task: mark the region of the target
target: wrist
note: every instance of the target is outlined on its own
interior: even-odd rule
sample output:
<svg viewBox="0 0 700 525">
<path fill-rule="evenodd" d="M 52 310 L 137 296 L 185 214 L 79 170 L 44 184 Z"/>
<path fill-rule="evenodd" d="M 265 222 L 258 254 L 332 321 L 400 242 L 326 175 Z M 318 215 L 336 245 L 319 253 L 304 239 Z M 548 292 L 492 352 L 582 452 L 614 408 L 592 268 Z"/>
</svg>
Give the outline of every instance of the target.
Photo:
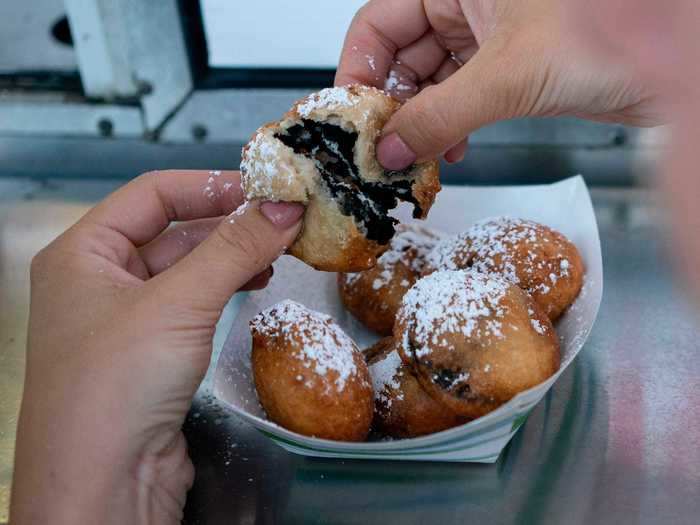
<svg viewBox="0 0 700 525">
<path fill-rule="evenodd" d="M 74 403 L 69 410 L 60 411 L 48 390 L 34 388 L 24 400 L 19 425 L 11 514 L 13 524 L 49 522 L 61 523 L 180 523 L 186 495 L 193 478 L 193 468 L 188 456 L 184 436 L 176 429 L 153 432 L 147 437 L 129 430 L 129 420 L 116 415 L 122 410 L 114 410 L 109 413 L 94 410 L 94 406 L 109 406 L 107 401 L 93 398 L 91 403 Z M 62 402 L 58 407 L 71 406 Z"/>
</svg>

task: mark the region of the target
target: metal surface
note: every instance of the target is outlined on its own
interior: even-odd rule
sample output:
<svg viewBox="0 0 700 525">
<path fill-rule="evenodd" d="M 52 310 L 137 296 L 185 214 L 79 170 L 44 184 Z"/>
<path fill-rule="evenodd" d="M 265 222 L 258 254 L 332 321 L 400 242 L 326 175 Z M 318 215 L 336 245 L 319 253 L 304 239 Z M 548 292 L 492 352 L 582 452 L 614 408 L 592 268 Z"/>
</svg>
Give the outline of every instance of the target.
<svg viewBox="0 0 700 525">
<path fill-rule="evenodd" d="M 146 129 L 150 131 L 156 130 L 177 108 L 192 89 L 193 85 L 187 48 L 176 0 L 160 0 L 156 2 L 140 0 L 67 0 L 68 15 L 74 35 L 81 75 L 86 94 L 108 100 L 118 97 L 138 97 L 143 110 Z"/>
<path fill-rule="evenodd" d="M 21 136 L 84 136 L 101 135 L 111 138 L 140 138 L 144 135 L 141 110 L 134 106 L 122 106 L 84 103 L 69 101 L 62 94 L 32 94 L 4 95 L 0 93 L 0 135 Z"/>
<path fill-rule="evenodd" d="M 215 89 L 194 92 L 178 112 L 167 124 L 160 135 L 160 139 L 166 142 L 191 142 L 193 138 L 192 129 L 198 125 L 206 128 L 206 135 L 201 138 L 208 142 L 245 143 L 256 128 L 263 123 L 277 119 L 289 109 L 294 101 L 308 94 L 309 89 Z M 530 118 L 505 121 L 484 127 L 470 136 L 470 146 L 498 146 L 502 147 L 529 146 L 596 148 L 626 145 L 635 149 L 642 141 L 647 148 L 662 141 L 659 130 L 653 132 L 617 125 L 597 123 L 569 117 L 544 119 Z"/>
<path fill-rule="evenodd" d="M 52 33 L 52 27 L 63 17 L 65 10 L 62 0 L 43 0 L 19 1 L 5 0 L 0 3 L 0 73 L 9 72 L 24 72 L 40 70 L 72 71 L 77 69 L 76 56 L 73 48 L 57 40 Z"/>
<path fill-rule="evenodd" d="M 139 92 L 139 88 L 130 66 L 129 47 L 129 29 L 121 13 L 120 2 L 114 1 L 86 0 L 65 0 L 71 31 L 74 37 L 74 44 L 85 92 L 90 96 L 107 98 L 136 96 Z"/>
<path fill-rule="evenodd" d="M 202 114 L 183 107 L 186 118 L 175 117 L 172 127 L 166 127 L 164 142 L 119 139 L 118 133 L 123 130 L 118 126 L 114 126 L 115 138 L 80 138 L 51 136 L 35 137 L 0 134 L 0 174 L 45 177 L 56 177 L 55 166 L 61 166 L 61 177 L 112 177 L 129 178 L 144 171 L 171 167 L 209 169 L 237 169 L 240 163 L 241 147 L 256 127 L 274 112 L 265 103 L 256 108 L 253 97 L 241 97 L 238 106 L 229 105 L 204 108 Z M 633 186 L 645 181 L 658 155 L 661 138 L 658 131 L 646 131 L 634 134 L 632 143 L 603 143 L 610 138 L 603 129 L 595 128 L 598 134 L 581 139 L 582 145 L 544 145 L 526 146 L 523 132 L 530 124 L 521 121 L 499 125 L 503 143 L 499 144 L 490 138 L 488 143 L 470 143 L 470 152 L 460 164 L 442 166 L 441 179 L 448 184 L 512 184 L 553 182 L 577 173 L 583 174 L 589 184 L 612 186 Z M 542 140 L 537 136 L 550 136 L 553 130 L 540 121 L 533 128 L 532 141 Z M 282 104 L 283 95 L 257 91 L 261 100 Z M 202 129 L 206 132 L 199 140 L 187 142 L 186 136 Z M 93 115 L 100 123 L 100 106 L 95 106 Z M 223 141 L 227 126 L 231 126 L 229 140 Z M 520 137 L 520 144 L 510 137 L 511 132 Z M 209 121 L 215 139 L 209 137 Z M 490 129 L 485 128 L 482 133 L 494 134 Z M 599 146 L 585 145 L 598 140 Z M 87 120 L 87 127 L 93 125 L 93 120 Z M 0 97 L 0 116 L 2 112 L 2 97 Z"/>
<path fill-rule="evenodd" d="M 174 145 L 137 140 L 101 139 L 83 139 L 48 137 L 0 137 L 0 173 L 33 177 L 53 177 L 57 166 L 61 166 L 61 177 L 118 177 L 123 179 L 151 169 L 163 169 L 172 167 L 200 169 L 238 169 L 242 143 L 186 143 Z M 630 147 L 579 148 L 546 148 L 473 146 L 463 162 L 453 165 L 442 165 L 440 178 L 447 184 L 518 184 L 552 182 L 581 172 L 589 184 L 612 186 L 633 186 L 639 184 L 653 163 L 654 155 Z"/>
<path fill-rule="evenodd" d="M 700 364 L 698 360 L 698 311 L 685 298 L 673 278 L 660 216 L 652 193 L 640 190 L 592 190 L 602 238 L 606 279 L 603 305 L 592 336 L 580 356 L 533 413 L 495 466 L 308 459 L 288 454 L 248 426 L 222 413 L 203 388 L 197 397 L 184 427 L 198 474 L 186 508 L 186 523 L 341 523 L 345 524 L 430 523 L 696 523 L 700 510 Z M 45 183 L 0 179 L 0 522 L 5 521 L 16 415 L 21 389 L 28 296 L 28 263 L 33 254 L 119 183 L 114 181 L 53 181 Z"/>
</svg>

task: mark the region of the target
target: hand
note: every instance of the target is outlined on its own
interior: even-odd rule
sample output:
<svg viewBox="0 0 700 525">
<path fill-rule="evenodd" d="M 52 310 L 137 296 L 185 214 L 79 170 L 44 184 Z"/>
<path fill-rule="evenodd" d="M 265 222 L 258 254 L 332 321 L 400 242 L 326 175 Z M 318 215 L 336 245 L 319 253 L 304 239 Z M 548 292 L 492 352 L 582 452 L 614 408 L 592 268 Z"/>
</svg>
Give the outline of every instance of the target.
<svg viewBox="0 0 700 525">
<path fill-rule="evenodd" d="M 270 265 L 296 238 L 303 209 L 299 204 L 252 203 L 237 210 L 243 199 L 238 172 L 177 171 L 148 173 L 115 192 L 34 258 L 31 272 L 32 284 L 26 381 L 18 432 L 11 523 L 180 523 L 186 493 L 194 477 L 181 426 L 210 361 L 212 338 L 221 311 L 237 289 L 263 287 L 271 275 Z M 172 221 L 187 221 L 168 229 Z"/>
<path fill-rule="evenodd" d="M 669 3 L 652 0 L 596 0 L 592 3 L 578 0 L 568 0 L 569 13 L 567 17 L 571 34 L 600 55 L 616 56 L 633 66 L 643 80 L 644 84 L 652 86 L 671 125 L 671 140 L 662 165 L 660 185 L 663 190 L 675 244 L 673 250 L 677 265 L 684 271 L 689 290 L 695 290 L 696 298 L 700 300 L 700 281 L 697 276 L 700 265 L 700 212 L 697 204 L 700 193 L 700 178 L 696 175 L 699 158 L 696 138 L 700 133 L 700 42 L 697 37 L 697 26 L 700 19 L 700 3 L 696 0 L 675 0 Z"/>
<path fill-rule="evenodd" d="M 480 127 L 498 120 L 528 116 L 573 115 L 593 120 L 651 126 L 661 122 L 654 95 L 642 86 L 630 69 L 620 63 L 585 53 L 570 35 L 560 0 L 371 0 L 358 12 L 347 34 L 336 78 L 337 86 L 355 82 L 387 88 L 395 97 L 409 100 L 386 124 L 377 151 L 378 161 L 388 169 L 402 169 L 414 162 L 444 155 L 448 162 L 463 158 L 468 135 Z"/>
</svg>

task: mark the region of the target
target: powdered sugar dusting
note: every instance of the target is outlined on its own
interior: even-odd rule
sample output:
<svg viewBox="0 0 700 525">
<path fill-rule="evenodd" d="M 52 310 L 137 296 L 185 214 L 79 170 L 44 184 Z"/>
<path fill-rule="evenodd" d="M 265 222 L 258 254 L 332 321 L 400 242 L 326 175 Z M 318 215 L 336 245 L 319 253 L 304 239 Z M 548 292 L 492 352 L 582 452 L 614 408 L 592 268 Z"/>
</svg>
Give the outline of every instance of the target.
<svg viewBox="0 0 700 525">
<path fill-rule="evenodd" d="M 252 198 L 258 195 L 269 195 L 273 193 L 272 186 L 274 180 L 285 182 L 289 185 L 293 184 L 296 176 L 294 172 L 282 163 L 279 163 L 279 159 L 286 146 L 271 134 L 260 128 L 253 138 L 243 150 L 240 167 L 242 175 L 243 187 L 247 188 L 247 197 Z"/>
<path fill-rule="evenodd" d="M 385 81 L 384 91 L 389 92 L 393 91 L 398 92 L 402 92 L 415 91 L 417 90 L 416 86 L 409 82 L 402 76 L 394 70 L 392 69 L 389 74 Z"/>
<path fill-rule="evenodd" d="M 369 67 L 374 71 L 375 69 L 376 71 L 375 58 L 373 55 L 365 55 L 366 60 L 367 59 Z"/>
<path fill-rule="evenodd" d="M 374 290 L 379 290 L 391 282 L 395 273 L 396 265 L 400 263 L 410 268 L 414 274 L 420 275 L 424 269 L 427 255 L 432 249 L 439 238 L 438 233 L 408 225 L 401 225 L 397 233 L 391 240 L 389 249 L 377 260 L 382 269 L 372 286 Z M 401 286 L 408 287 L 411 283 L 402 279 Z"/>
<path fill-rule="evenodd" d="M 426 263 L 431 269 L 440 270 L 458 270 L 466 268 L 466 256 L 467 258 L 466 249 L 467 243 L 463 234 L 447 237 L 438 242 L 430 252 L 426 255 Z"/>
<path fill-rule="evenodd" d="M 393 350 L 382 359 L 372 364 L 369 368 L 375 400 L 379 400 L 384 402 L 390 407 L 390 399 L 386 394 L 386 388 L 398 389 L 400 385 L 398 380 L 397 373 L 401 365 L 401 359 L 397 351 Z"/>
<path fill-rule="evenodd" d="M 229 215 L 229 219 L 228 219 L 231 224 L 235 224 L 236 217 L 240 217 L 241 216 L 245 213 L 248 208 L 250 203 L 249 201 L 245 201 L 235 210 Z"/>
<path fill-rule="evenodd" d="M 446 240 L 439 244 L 428 257 L 429 265 L 434 269 L 453 270 L 469 267 L 481 273 L 495 273 L 511 283 L 520 286 L 530 293 L 537 292 L 543 295 L 550 293 L 558 280 L 569 276 L 570 262 L 562 256 L 554 258 L 546 254 L 544 249 L 548 244 L 561 242 L 557 239 L 544 235 L 544 226 L 532 221 L 504 216 L 485 219 L 477 222 L 464 233 Z"/>
<path fill-rule="evenodd" d="M 345 87 L 335 87 L 333 88 L 326 88 L 318 92 L 309 96 L 302 104 L 298 105 L 296 109 L 298 114 L 304 118 L 309 117 L 312 112 L 320 109 L 333 110 L 350 107 L 355 105 L 360 101 L 359 97 L 353 94 Z"/>
<path fill-rule="evenodd" d="M 534 317 L 535 313 L 532 308 L 528 308 L 528 314 L 530 318 L 530 323 L 532 327 L 538 334 L 543 335 L 545 334 L 547 330 L 546 326 L 541 323 L 538 319 Z"/>
<path fill-rule="evenodd" d="M 542 235 L 542 225 L 532 221 L 503 216 L 485 219 L 474 224 L 469 230 L 470 250 L 473 255 L 473 268 L 484 273 L 496 271 L 509 282 L 518 285 L 522 285 L 518 270 L 530 274 L 537 270 L 542 271 L 547 263 L 539 254 L 546 241 Z M 516 259 L 523 250 L 513 250 L 515 246 L 524 247 L 527 252 L 528 266 L 516 268 Z M 542 282 L 538 287 L 540 292 L 544 294 L 549 293 L 551 287 Z M 549 278 L 552 286 L 556 283 L 557 276 L 549 271 Z"/>
<path fill-rule="evenodd" d="M 294 356 L 320 376 L 326 376 L 330 370 L 337 375 L 333 382 L 338 391 L 343 392 L 347 381 L 359 375 L 354 359 L 359 352 L 353 341 L 333 321 L 329 316 L 309 309 L 298 303 L 290 300 L 285 300 L 261 312 L 251 322 L 251 329 L 263 335 L 282 337 L 301 344 L 299 353 Z"/>
<path fill-rule="evenodd" d="M 417 357 L 431 354 L 431 346 L 445 344 L 444 335 L 448 333 L 462 333 L 466 338 L 474 335 L 503 337 L 501 321 L 506 312 L 500 303 L 507 291 L 509 284 L 501 279 L 472 271 L 438 271 L 420 280 L 404 296 L 398 317 L 406 321 L 407 329 L 402 344 L 405 352 L 410 355 L 412 346 Z M 409 344 L 409 331 L 411 339 Z"/>
</svg>

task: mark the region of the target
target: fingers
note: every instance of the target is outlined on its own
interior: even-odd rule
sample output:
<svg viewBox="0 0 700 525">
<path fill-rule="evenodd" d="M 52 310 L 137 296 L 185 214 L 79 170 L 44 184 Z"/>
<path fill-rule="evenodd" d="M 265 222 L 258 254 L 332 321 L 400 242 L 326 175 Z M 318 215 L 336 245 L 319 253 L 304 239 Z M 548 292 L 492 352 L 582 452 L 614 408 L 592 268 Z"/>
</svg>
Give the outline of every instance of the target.
<svg viewBox="0 0 700 525">
<path fill-rule="evenodd" d="M 389 72 L 384 88 L 390 95 L 399 100 L 405 100 L 413 96 L 418 92 L 421 82 L 430 77 L 439 69 L 448 53 L 441 45 L 433 32 L 429 31 L 416 41 L 397 53 Z"/>
<path fill-rule="evenodd" d="M 166 296 L 163 301 L 182 305 L 198 311 L 207 311 L 218 314 L 232 295 L 269 267 L 294 241 L 300 230 L 300 220 L 304 210 L 302 205 L 290 203 L 252 202 L 243 206 L 221 222 L 208 238 L 169 270 L 152 279 L 149 284 L 156 287 Z M 252 286 L 260 286 L 260 281 L 253 281 Z"/>
<path fill-rule="evenodd" d="M 422 0 L 371 0 L 359 10 L 348 30 L 335 80 L 335 86 L 357 83 L 383 88 L 396 52 L 417 40 L 427 32 L 429 25 L 423 6 Z"/>
<path fill-rule="evenodd" d="M 447 56 L 439 66 L 432 76 L 432 80 L 435 84 L 442 82 L 451 76 L 459 69 L 460 65 L 452 56 Z"/>
<path fill-rule="evenodd" d="M 441 83 L 428 87 L 410 100 L 394 114 L 383 130 L 383 137 L 377 145 L 377 158 L 386 169 L 401 170 L 415 162 L 437 158 L 465 139 L 471 132 L 488 123 L 516 116 L 527 105 L 522 102 L 530 86 L 523 82 L 522 68 L 511 67 L 512 58 L 496 46 L 485 45 L 470 61 Z"/>
<path fill-rule="evenodd" d="M 464 159 L 466 153 L 468 141 L 469 140 L 465 139 L 445 152 L 444 157 L 445 161 L 451 164 L 455 163 L 460 162 Z"/>
<path fill-rule="evenodd" d="M 271 266 L 266 269 L 260 273 L 255 276 L 243 286 L 240 290 L 243 291 L 248 291 L 259 290 L 265 288 L 274 274 L 274 270 L 272 266 Z"/>
<path fill-rule="evenodd" d="M 188 254 L 210 235 L 225 217 L 213 217 L 215 218 L 200 219 L 177 224 L 167 229 L 152 241 L 138 249 L 140 258 L 144 262 L 150 276 L 156 275 L 169 268 Z"/>
<path fill-rule="evenodd" d="M 89 212 L 81 221 L 100 225 L 118 232 L 135 245 L 141 246 L 151 241 L 173 221 L 181 221 L 228 215 L 243 202 L 243 195 L 240 186 L 240 173 L 232 171 L 211 171 L 173 170 L 146 173 L 118 190 Z"/>
</svg>

